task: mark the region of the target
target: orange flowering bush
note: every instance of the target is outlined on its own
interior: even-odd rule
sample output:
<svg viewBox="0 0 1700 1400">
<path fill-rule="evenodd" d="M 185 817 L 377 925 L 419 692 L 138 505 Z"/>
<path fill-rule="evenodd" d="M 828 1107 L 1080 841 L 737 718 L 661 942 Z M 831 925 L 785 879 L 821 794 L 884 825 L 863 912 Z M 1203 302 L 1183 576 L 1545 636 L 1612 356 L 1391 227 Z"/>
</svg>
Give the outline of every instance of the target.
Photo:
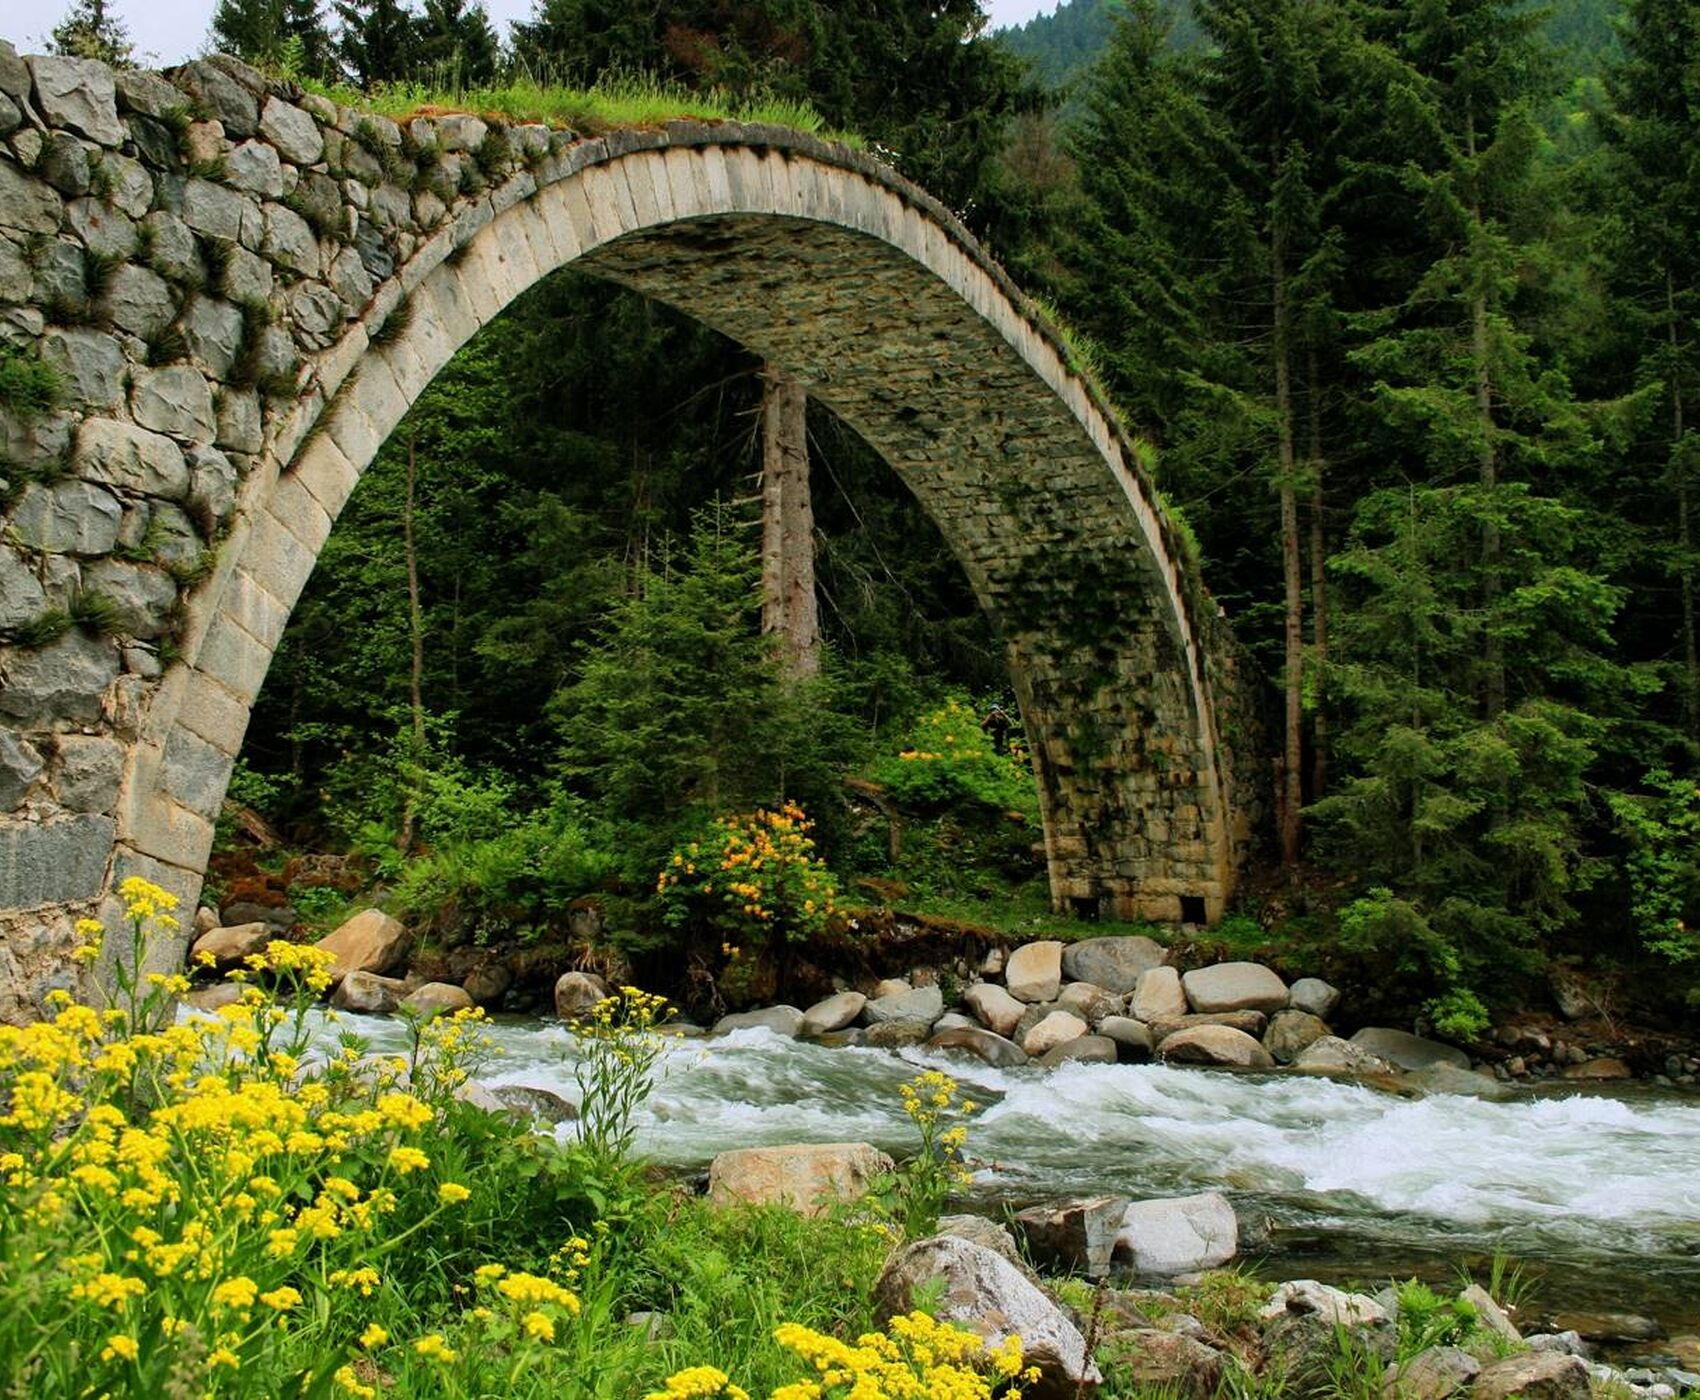
<svg viewBox="0 0 1700 1400">
<path fill-rule="evenodd" d="M 702 925 L 723 932 L 727 956 L 737 958 L 745 941 L 760 947 L 783 941 L 802 941 L 823 932 L 836 907 L 837 886 L 823 859 L 815 855 L 810 822 L 801 808 L 788 802 L 779 808 L 714 818 L 706 830 L 674 851 L 658 877 L 656 888 L 666 922 L 679 929 Z"/>
</svg>

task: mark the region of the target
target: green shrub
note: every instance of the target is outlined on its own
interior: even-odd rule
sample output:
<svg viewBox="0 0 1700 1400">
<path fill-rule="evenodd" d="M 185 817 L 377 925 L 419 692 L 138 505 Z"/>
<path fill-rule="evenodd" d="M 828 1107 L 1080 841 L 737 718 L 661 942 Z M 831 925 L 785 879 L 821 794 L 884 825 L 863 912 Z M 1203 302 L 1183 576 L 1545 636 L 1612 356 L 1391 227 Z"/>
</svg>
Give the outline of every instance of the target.
<svg viewBox="0 0 1700 1400">
<path fill-rule="evenodd" d="M 939 707 L 923 715 L 911 729 L 899 753 L 880 760 L 872 775 L 903 809 L 924 813 L 975 809 L 1017 813 L 1036 821 L 1038 816 L 1037 790 L 1025 751 L 1019 742 L 1012 742 L 1008 753 L 999 753 L 980 725 L 976 710 L 962 696 L 953 696 Z"/>
<path fill-rule="evenodd" d="M 60 402 L 65 387 L 57 372 L 34 355 L 11 346 L 0 346 L 0 408 L 24 418 L 35 417 L 50 411 Z"/>
</svg>

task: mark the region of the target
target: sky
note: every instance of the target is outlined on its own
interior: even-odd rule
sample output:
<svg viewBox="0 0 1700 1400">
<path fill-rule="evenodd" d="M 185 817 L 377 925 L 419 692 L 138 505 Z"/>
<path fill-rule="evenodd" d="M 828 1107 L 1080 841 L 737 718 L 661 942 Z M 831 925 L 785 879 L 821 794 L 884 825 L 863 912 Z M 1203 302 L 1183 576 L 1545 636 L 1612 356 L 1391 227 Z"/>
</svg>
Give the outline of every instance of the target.
<svg viewBox="0 0 1700 1400">
<path fill-rule="evenodd" d="M 178 63 L 193 55 L 205 42 L 214 0 L 109 0 L 109 8 L 126 23 L 140 59 L 152 67 Z M 0 35 L 25 53 L 44 51 L 46 36 L 70 7 L 70 0 L 0 0 Z M 993 28 L 1021 23 L 1041 12 L 1050 13 L 1056 8 L 1057 0 L 992 0 L 986 5 Z M 487 7 L 500 32 L 512 19 L 528 17 L 533 7 L 532 0 L 487 0 Z"/>
</svg>

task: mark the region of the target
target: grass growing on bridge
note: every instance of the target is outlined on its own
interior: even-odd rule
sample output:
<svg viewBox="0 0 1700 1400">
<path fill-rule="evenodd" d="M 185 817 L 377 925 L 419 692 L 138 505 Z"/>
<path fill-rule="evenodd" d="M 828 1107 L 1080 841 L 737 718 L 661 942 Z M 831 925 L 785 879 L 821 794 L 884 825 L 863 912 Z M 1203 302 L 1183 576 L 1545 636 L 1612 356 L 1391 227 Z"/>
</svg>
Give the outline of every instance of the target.
<svg viewBox="0 0 1700 1400">
<path fill-rule="evenodd" d="M 368 92 L 299 79 L 304 88 L 356 109 L 404 121 L 416 116 L 467 113 L 512 123 L 537 123 L 594 136 L 613 129 L 657 127 L 671 120 L 732 121 L 782 126 L 861 148 L 866 143 L 856 134 L 827 130 L 821 116 L 807 103 L 774 98 L 738 102 L 723 94 L 694 92 L 645 74 L 607 79 L 585 89 L 522 77 L 497 85 L 473 88 L 425 83 L 387 84 Z"/>
</svg>

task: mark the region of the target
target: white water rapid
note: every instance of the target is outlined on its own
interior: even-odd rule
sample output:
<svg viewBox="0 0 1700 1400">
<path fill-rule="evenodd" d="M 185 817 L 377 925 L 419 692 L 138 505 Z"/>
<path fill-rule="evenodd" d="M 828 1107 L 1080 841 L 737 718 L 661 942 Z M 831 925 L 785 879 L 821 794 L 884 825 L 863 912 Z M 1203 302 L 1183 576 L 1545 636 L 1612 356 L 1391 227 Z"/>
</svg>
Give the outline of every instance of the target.
<svg viewBox="0 0 1700 1400">
<path fill-rule="evenodd" d="M 1700 1297 L 1700 1100 L 1626 1090 L 1608 1094 L 1573 1090 L 1500 1102 L 1449 1094 L 1410 1101 L 1324 1078 L 1137 1066 L 1078 1065 L 998 1071 L 969 1058 L 794 1043 L 764 1030 L 744 1030 L 718 1039 L 683 1041 L 666 1053 L 654 1093 L 639 1120 L 638 1152 L 660 1163 L 697 1169 L 728 1148 L 807 1141 L 868 1140 L 900 1156 L 915 1144 L 895 1088 L 925 1065 L 947 1069 L 982 1106 L 969 1128 L 978 1198 L 1021 1202 L 1082 1192 L 1112 1192 L 1140 1198 L 1219 1188 L 1232 1198 L 1253 1247 L 1284 1258 L 1283 1273 L 1310 1262 L 1369 1279 L 1497 1252 L 1602 1283 L 1618 1277 L 1599 1297 L 1632 1309 L 1648 1285 L 1671 1301 Z M 532 1022 L 491 1027 L 501 1054 L 480 1073 L 485 1083 L 544 1087 L 576 1102 L 572 1034 L 558 1024 Z M 378 1051 L 400 1051 L 407 1037 L 400 1021 L 344 1015 L 340 1029 L 357 1031 Z"/>
</svg>

